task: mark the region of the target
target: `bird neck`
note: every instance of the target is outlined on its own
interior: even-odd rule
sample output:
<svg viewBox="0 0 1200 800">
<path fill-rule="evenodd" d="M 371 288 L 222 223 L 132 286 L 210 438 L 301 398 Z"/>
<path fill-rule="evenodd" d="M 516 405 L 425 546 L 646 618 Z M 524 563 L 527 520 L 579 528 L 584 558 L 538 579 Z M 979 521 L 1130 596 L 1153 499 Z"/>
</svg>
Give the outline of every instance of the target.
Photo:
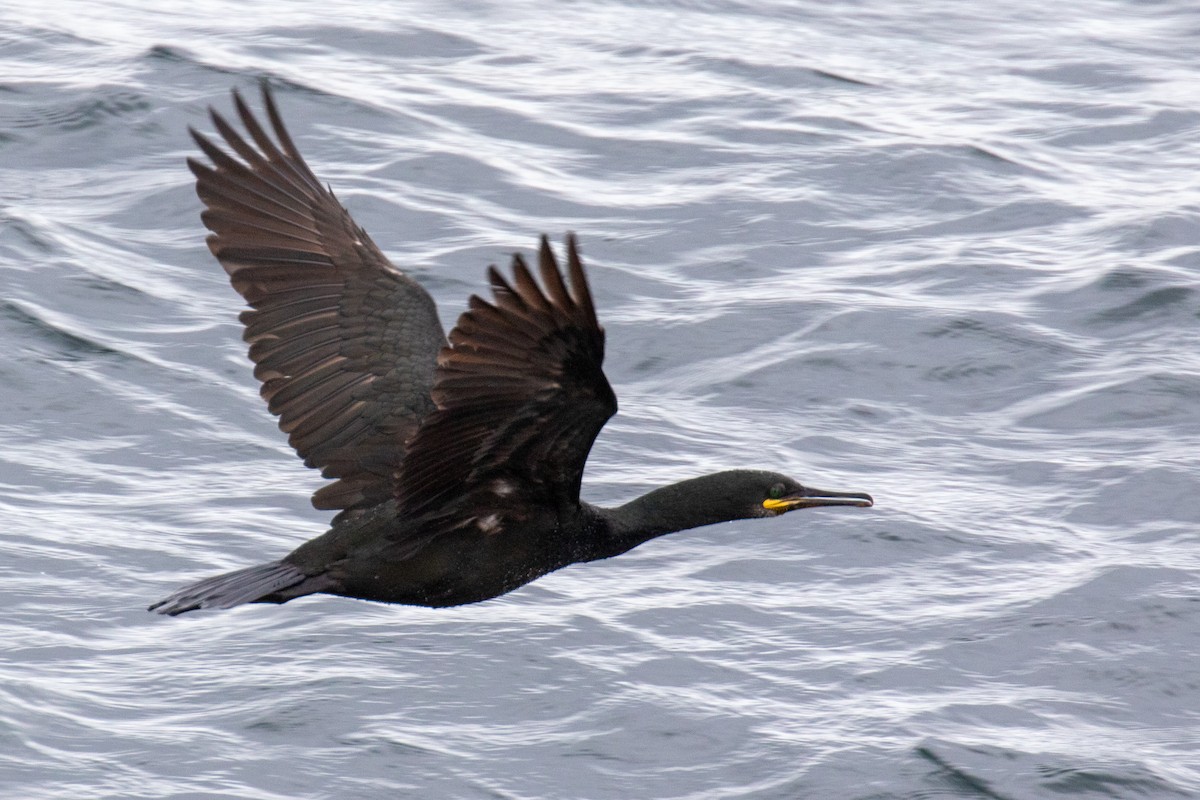
<svg viewBox="0 0 1200 800">
<path fill-rule="evenodd" d="M 616 508 L 600 510 L 601 516 L 607 524 L 608 542 L 614 550 L 601 557 L 607 557 L 625 552 L 648 540 L 671 533 L 740 518 L 741 514 L 731 513 L 729 504 L 722 501 L 723 496 L 718 490 L 712 475 L 668 485 L 652 491 Z"/>
</svg>

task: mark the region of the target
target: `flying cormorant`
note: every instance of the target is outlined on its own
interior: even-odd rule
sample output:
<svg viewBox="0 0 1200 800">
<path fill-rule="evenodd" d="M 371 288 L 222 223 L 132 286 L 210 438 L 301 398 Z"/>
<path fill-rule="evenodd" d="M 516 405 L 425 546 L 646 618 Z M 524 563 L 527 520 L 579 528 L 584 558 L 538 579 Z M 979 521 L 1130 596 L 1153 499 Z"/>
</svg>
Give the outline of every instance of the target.
<svg viewBox="0 0 1200 800">
<path fill-rule="evenodd" d="M 566 239 L 566 280 L 544 235 L 534 271 L 516 254 L 508 278 L 493 266 L 487 269 L 493 301 L 474 296 L 446 338 L 429 293 L 393 265 L 307 166 L 285 128 L 266 82 L 262 97 L 275 139 L 268 135 L 236 90 L 233 103 L 253 145 L 214 110 L 211 119 L 231 153 L 191 129 L 191 135 L 214 166 L 187 159 L 203 203 L 208 245 L 249 307 L 240 317 L 262 395 L 303 462 L 334 481 L 313 494 L 315 508 L 339 510 L 328 531 L 277 561 L 215 576 L 185 587 L 149 608 L 165 615 L 251 603 L 279 603 L 316 593 L 433 607 L 473 603 L 501 595 L 566 565 L 616 556 L 656 536 L 723 521 L 772 516 L 815 506 L 872 506 L 869 494 L 812 490 L 779 473 L 744 470 L 724 471 L 662 487 L 615 509 L 599 508 L 579 499 L 584 462 L 601 427 L 617 410 L 616 398 L 602 370 L 605 343 L 574 236 Z"/>
</svg>

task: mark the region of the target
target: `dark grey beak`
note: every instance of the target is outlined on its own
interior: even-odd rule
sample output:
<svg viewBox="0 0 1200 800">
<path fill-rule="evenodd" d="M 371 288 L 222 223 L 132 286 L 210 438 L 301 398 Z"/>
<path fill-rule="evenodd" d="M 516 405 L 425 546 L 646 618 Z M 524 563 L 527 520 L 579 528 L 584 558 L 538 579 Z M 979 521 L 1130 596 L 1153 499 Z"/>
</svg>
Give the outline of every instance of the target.
<svg viewBox="0 0 1200 800">
<path fill-rule="evenodd" d="M 856 492 L 837 492 L 806 487 L 802 493 L 774 500 L 765 500 L 762 505 L 769 510 L 781 513 L 797 509 L 827 506 L 842 506 L 869 507 L 873 506 L 873 499 L 869 494 Z"/>
</svg>

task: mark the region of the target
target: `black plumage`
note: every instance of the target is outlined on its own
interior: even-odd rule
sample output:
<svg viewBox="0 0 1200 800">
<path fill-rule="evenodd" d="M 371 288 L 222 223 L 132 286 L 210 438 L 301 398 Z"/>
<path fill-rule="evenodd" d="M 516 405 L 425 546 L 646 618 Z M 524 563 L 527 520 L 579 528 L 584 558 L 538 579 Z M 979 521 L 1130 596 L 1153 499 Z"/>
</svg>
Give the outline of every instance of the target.
<svg viewBox="0 0 1200 800">
<path fill-rule="evenodd" d="M 602 368 L 605 343 L 575 239 L 567 236 L 565 274 L 543 235 L 535 270 L 515 255 L 509 279 L 490 266 L 491 302 L 474 295 L 446 339 L 429 293 L 393 266 L 304 162 L 285 128 L 267 85 L 262 98 L 275 138 L 270 137 L 235 90 L 234 104 L 249 141 L 213 110 L 211 117 L 229 152 L 194 131 L 190 132 L 213 166 L 191 159 L 212 251 L 249 307 L 241 316 L 263 398 L 303 461 L 334 481 L 314 494 L 315 507 L 339 511 L 327 532 L 279 560 L 199 581 L 150 606 L 163 615 L 252 602 L 281 603 L 313 592 L 424 606 L 458 605 L 493 598 L 568 564 L 610 557 L 666 533 L 733 519 L 773 516 L 798 508 L 831 505 L 871 506 L 868 494 L 815 491 L 775 473 L 745 470 L 722 472 L 663 487 L 616 509 L 599 508 L 579 500 L 584 463 L 598 433 L 618 407 Z"/>
</svg>

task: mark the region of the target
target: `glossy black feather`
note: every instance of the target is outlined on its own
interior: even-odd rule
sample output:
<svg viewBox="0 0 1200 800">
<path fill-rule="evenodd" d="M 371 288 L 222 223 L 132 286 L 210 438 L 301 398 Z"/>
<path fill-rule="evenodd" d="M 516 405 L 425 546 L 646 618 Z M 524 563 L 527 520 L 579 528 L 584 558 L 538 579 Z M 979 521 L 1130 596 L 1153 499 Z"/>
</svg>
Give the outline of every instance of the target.
<svg viewBox="0 0 1200 800">
<path fill-rule="evenodd" d="M 616 398 L 603 372 L 604 333 L 597 320 L 587 281 L 581 270 L 574 275 L 568 291 L 548 242 L 543 236 L 539 258 L 540 286 L 519 256 L 514 256 L 512 286 L 492 268 L 493 303 L 473 296 L 470 310 L 462 314 L 440 354 L 432 395 L 437 406 L 409 445 L 409 457 L 401 470 L 398 493 L 402 514 L 424 514 L 466 487 L 502 479 L 520 490 L 523 502 L 541 502 L 568 509 L 578 507 L 580 482 L 586 458 L 599 431 L 617 409 Z M 573 236 L 567 237 L 568 258 L 578 261 L 577 245 Z"/>
<path fill-rule="evenodd" d="M 247 139 L 215 112 L 211 115 L 227 151 L 194 131 L 192 136 L 214 166 L 191 160 L 213 251 L 250 307 L 241 317 L 262 395 L 304 461 L 336 481 L 313 496 L 317 508 L 341 509 L 326 533 L 300 546 L 282 560 L 203 580 L 180 590 L 150 608 L 166 615 L 254 602 L 280 603 L 315 592 L 426 606 L 450 606 L 493 598 L 568 564 L 611 557 L 665 533 L 732 519 L 774 516 L 796 507 L 872 504 L 865 494 L 816 492 L 776 473 L 736 470 L 671 484 L 615 509 L 593 507 L 580 499 L 581 474 L 597 434 L 618 407 L 603 370 L 605 340 L 574 236 L 567 237 L 565 271 L 543 235 L 535 269 L 516 254 L 508 277 L 493 266 L 487 272 L 493 300 L 473 296 L 448 337 L 444 337 L 429 294 L 393 267 L 301 159 L 264 84 L 263 95 L 272 133 L 268 133 L 235 91 L 234 103 Z"/>
</svg>

